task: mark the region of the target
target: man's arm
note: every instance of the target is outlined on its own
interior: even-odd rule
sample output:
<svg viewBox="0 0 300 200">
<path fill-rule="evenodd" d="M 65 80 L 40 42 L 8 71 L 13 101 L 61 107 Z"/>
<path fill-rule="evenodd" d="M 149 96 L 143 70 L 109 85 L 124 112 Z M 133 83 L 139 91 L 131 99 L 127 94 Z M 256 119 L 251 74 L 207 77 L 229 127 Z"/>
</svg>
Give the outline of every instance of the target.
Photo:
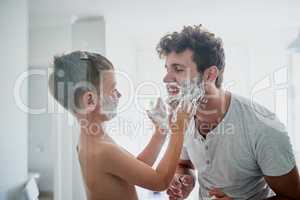
<svg viewBox="0 0 300 200">
<path fill-rule="evenodd" d="M 269 200 L 299 200 L 300 198 L 300 186 L 299 173 L 297 167 L 294 167 L 288 174 L 281 176 L 266 176 L 264 177 L 266 181 L 273 191 L 275 192 L 276 196 L 266 199 Z"/>
<path fill-rule="evenodd" d="M 137 159 L 149 165 L 149 166 L 153 166 L 157 158 L 164 143 L 166 136 L 167 135 L 163 133 L 158 129 L 160 128 L 155 128 L 155 131 L 150 141 L 144 149 L 137 157 Z"/>
<path fill-rule="evenodd" d="M 276 196 L 271 197 L 263 200 L 299 200 L 300 198 L 300 187 L 299 174 L 297 168 L 298 167 L 294 167 L 288 174 L 281 176 L 266 176 L 264 177 L 266 181 L 273 191 L 275 192 Z M 216 200 L 220 199 L 221 200 L 233 200 L 232 198 L 228 196 L 219 189 L 218 188 L 214 188 L 209 191 L 210 196 L 215 196 Z"/>
</svg>

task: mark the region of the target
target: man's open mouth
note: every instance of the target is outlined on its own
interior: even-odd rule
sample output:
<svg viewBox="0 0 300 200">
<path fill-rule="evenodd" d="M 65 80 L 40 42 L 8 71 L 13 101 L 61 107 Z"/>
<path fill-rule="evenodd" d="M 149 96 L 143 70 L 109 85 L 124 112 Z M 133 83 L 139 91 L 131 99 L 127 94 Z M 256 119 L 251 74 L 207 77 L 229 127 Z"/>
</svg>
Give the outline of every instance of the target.
<svg viewBox="0 0 300 200">
<path fill-rule="evenodd" d="M 170 96 L 174 96 L 178 94 L 180 91 L 179 85 L 176 83 L 168 83 L 166 87 L 167 87 L 167 91 Z"/>
</svg>

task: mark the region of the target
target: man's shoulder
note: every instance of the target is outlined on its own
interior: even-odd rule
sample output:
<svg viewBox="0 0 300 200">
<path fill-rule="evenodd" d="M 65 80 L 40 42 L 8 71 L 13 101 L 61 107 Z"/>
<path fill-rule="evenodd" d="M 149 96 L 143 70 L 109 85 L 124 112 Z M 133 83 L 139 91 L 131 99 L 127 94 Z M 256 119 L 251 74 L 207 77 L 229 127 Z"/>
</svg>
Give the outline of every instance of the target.
<svg viewBox="0 0 300 200">
<path fill-rule="evenodd" d="M 232 95 L 235 111 L 242 114 L 243 119 L 250 121 L 255 124 L 258 123 L 265 123 L 269 124 L 276 123 L 278 122 L 278 118 L 275 116 L 277 115 L 265 106 L 261 104 L 250 98 L 243 97 L 235 94 Z"/>
<path fill-rule="evenodd" d="M 233 104 L 241 110 L 239 111 L 248 112 L 248 114 L 257 114 L 265 116 L 270 116 L 275 114 L 268 109 L 268 108 L 257 102 L 253 99 L 252 98 L 248 98 L 235 94 L 231 94 Z"/>
<path fill-rule="evenodd" d="M 260 135 L 260 136 L 272 134 L 275 135 L 275 134 L 282 135 L 282 133 L 286 133 L 286 128 L 284 124 L 280 121 L 276 114 L 266 107 L 257 102 L 252 99 L 243 97 L 238 95 L 233 95 L 234 101 L 235 101 L 236 109 L 242 119 L 243 119 L 245 126 L 247 126 L 248 134 L 255 135 Z"/>
</svg>

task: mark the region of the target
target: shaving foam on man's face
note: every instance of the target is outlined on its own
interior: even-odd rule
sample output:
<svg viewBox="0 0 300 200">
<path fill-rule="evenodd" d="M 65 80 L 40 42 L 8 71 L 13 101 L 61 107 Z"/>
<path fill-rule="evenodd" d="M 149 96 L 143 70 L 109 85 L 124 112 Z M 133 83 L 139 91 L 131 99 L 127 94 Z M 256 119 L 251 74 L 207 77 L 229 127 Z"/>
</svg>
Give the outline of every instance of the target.
<svg viewBox="0 0 300 200">
<path fill-rule="evenodd" d="M 192 103 L 191 115 L 195 115 L 197 110 L 198 105 L 202 102 L 203 102 L 205 92 L 202 81 L 202 79 L 200 76 L 191 80 L 185 80 L 180 84 L 181 85 L 172 83 L 173 84 L 168 83 L 167 88 L 169 88 L 173 87 L 173 88 L 177 87 L 176 89 L 172 89 L 172 91 L 176 91 L 176 93 L 168 92 L 169 95 L 167 99 L 167 103 L 173 108 L 172 121 L 175 122 L 177 117 L 176 114 L 178 107 L 178 105 L 182 102 L 188 102 Z"/>
<path fill-rule="evenodd" d="M 180 85 L 176 82 L 167 83 L 166 85 L 168 93 L 167 103 L 169 104 L 178 103 L 182 100 L 187 100 L 193 103 L 196 103 L 203 98 L 205 93 L 201 78 L 200 76 L 191 80 L 184 80 Z"/>
</svg>

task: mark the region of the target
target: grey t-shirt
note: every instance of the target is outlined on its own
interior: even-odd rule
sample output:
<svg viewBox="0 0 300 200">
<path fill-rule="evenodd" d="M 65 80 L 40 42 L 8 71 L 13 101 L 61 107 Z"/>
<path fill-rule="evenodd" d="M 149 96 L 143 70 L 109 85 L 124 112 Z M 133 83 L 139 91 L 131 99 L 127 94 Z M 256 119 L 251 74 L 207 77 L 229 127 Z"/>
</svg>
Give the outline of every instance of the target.
<svg viewBox="0 0 300 200">
<path fill-rule="evenodd" d="M 283 124 L 278 120 L 274 114 L 264 107 L 258 104 L 239 96 L 232 94 L 229 108 L 220 124 L 206 136 L 205 140 L 195 127 L 195 121 L 191 120 L 185 136 L 184 146 L 181 155 L 181 160 L 190 160 L 194 165 L 198 172 L 199 192 L 199 199 L 208 199 L 208 190 L 213 187 L 219 188 L 226 194 L 234 199 L 241 200 L 251 199 L 252 200 L 260 200 L 273 195 L 272 191 L 264 180 L 264 175 L 269 176 L 279 176 L 289 173 L 295 166 L 295 161 L 290 141 L 286 130 Z"/>
</svg>

